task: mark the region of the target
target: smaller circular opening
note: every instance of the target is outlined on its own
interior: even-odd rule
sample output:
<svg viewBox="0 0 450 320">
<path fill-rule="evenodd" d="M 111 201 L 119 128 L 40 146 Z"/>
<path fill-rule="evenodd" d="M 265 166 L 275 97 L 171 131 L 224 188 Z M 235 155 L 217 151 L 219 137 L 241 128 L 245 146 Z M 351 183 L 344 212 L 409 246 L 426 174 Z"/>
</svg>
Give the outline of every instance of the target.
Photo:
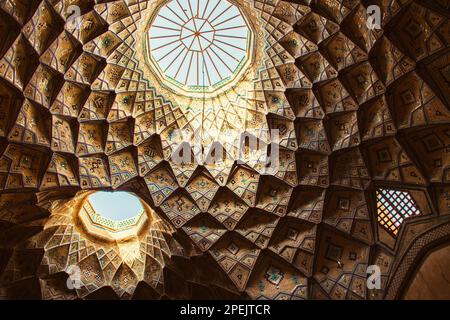
<svg viewBox="0 0 450 320">
<path fill-rule="evenodd" d="M 94 193 L 88 197 L 88 199 L 96 213 L 108 219 L 115 221 L 127 220 L 136 216 L 142 213 L 144 209 L 142 203 L 138 197 L 128 192 L 119 191 L 113 192 L 100 191 Z"/>
<path fill-rule="evenodd" d="M 146 209 L 141 199 L 132 193 L 121 191 L 112 192 L 104 191 L 99 191 L 91 194 L 86 198 L 79 213 L 80 218 L 89 233 L 110 240 L 123 240 L 137 235 L 140 229 L 144 224 L 147 219 Z"/>
</svg>

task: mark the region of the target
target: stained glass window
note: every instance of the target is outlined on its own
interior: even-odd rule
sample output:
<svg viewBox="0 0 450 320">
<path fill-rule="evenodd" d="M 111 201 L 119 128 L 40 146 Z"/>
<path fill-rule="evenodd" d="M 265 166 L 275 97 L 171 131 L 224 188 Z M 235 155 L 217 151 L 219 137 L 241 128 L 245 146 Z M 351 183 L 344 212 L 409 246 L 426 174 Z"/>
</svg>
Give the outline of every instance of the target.
<svg viewBox="0 0 450 320">
<path fill-rule="evenodd" d="M 397 235 L 404 220 L 411 217 L 422 214 L 421 213 L 415 201 L 409 192 L 405 191 L 388 189 L 378 189 L 376 192 L 378 221 L 388 232 L 395 236 Z"/>
<path fill-rule="evenodd" d="M 251 44 L 251 30 L 246 19 L 238 7 L 226 0 L 172 0 L 164 5 L 158 12 L 153 21 L 149 30 L 149 50 L 153 62 L 164 79 L 185 90 L 196 92 L 213 92 L 233 80 L 241 70 L 249 57 L 249 51 Z"/>
</svg>

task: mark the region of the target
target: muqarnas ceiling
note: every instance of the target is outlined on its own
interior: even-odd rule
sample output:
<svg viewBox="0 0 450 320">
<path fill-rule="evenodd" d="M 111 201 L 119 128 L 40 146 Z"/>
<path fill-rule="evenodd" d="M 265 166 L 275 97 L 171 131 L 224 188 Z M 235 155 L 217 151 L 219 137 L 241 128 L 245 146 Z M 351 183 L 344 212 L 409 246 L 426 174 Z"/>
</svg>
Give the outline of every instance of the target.
<svg viewBox="0 0 450 320">
<path fill-rule="evenodd" d="M 431 0 L 231 1 L 245 16 L 254 31 L 254 59 L 231 89 L 208 97 L 189 97 L 163 84 L 145 60 L 145 29 L 163 1 L 135 0 L 8 0 L 0 2 L 0 297 L 50 299 L 102 298 L 145 299 L 172 298 L 383 299 L 405 251 L 416 236 L 450 219 L 450 179 L 449 0 Z M 219 164 L 175 163 L 169 157 L 176 147 L 170 138 L 177 129 L 203 133 L 201 142 L 206 149 L 225 130 L 249 131 L 279 129 L 280 167 L 270 175 L 254 162 L 238 163 L 236 154 L 227 149 L 225 160 Z M 86 192 L 110 189 L 132 191 L 151 207 L 147 224 L 128 242 L 107 242 L 89 234 L 78 221 L 76 209 Z M 398 190 L 418 213 L 394 228 L 379 217 L 377 190 Z M 381 29 L 367 29 L 366 9 L 369 4 L 379 5 L 383 13 Z M 366 283 L 368 265 L 381 266 L 382 289 L 368 291 Z M 67 266 L 76 265 L 81 269 L 82 286 L 74 291 L 67 287 Z M 68 6 L 79 6 L 82 15 L 69 25 Z M 272 142 L 266 134 L 255 137 L 265 144 Z"/>
</svg>

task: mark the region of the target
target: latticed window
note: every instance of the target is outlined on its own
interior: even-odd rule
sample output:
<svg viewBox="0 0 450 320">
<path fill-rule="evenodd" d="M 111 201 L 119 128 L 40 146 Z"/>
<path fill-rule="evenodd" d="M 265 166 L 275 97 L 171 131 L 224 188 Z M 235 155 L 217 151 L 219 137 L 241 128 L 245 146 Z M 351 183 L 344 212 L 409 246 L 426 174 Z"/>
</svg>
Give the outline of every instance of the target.
<svg viewBox="0 0 450 320">
<path fill-rule="evenodd" d="M 376 191 L 377 203 L 377 210 L 378 222 L 390 233 L 395 236 L 397 235 L 404 220 L 413 216 L 421 215 L 421 213 L 415 201 L 409 192 L 405 191 L 388 189 L 379 189 Z"/>
</svg>

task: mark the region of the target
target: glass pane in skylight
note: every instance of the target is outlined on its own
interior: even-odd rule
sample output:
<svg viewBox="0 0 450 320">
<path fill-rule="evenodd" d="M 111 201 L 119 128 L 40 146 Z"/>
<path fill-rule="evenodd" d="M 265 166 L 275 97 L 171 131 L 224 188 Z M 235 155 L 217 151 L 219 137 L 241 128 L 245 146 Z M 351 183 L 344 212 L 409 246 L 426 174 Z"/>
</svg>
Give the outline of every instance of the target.
<svg viewBox="0 0 450 320">
<path fill-rule="evenodd" d="M 201 88 L 211 93 L 216 88 L 222 86 L 234 78 L 241 68 L 248 55 L 248 49 L 251 32 L 247 23 L 241 12 L 237 7 L 226 0 L 211 0 L 207 1 L 189 0 L 173 0 L 164 5 L 154 19 L 149 31 L 150 52 L 161 73 L 169 80 L 185 88 L 195 90 Z"/>
</svg>

